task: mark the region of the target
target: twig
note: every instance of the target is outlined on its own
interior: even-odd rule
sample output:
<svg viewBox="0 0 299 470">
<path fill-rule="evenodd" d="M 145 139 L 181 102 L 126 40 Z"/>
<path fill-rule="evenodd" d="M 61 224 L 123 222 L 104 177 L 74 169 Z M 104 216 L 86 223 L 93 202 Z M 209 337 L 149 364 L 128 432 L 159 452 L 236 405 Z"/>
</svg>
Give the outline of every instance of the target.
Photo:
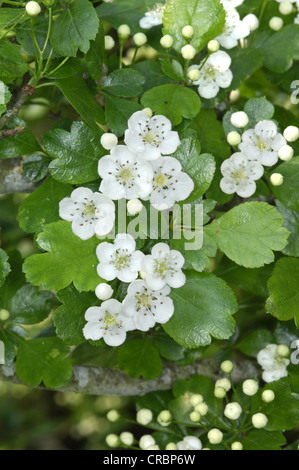
<svg viewBox="0 0 299 470">
<path fill-rule="evenodd" d="M 17 115 L 19 111 L 24 104 L 27 98 L 33 94 L 34 93 L 34 89 L 31 85 L 27 84 L 27 85 L 23 86 L 15 102 L 6 112 L 0 119 L 0 129 L 2 129 L 7 122 L 13 117 Z"/>
</svg>

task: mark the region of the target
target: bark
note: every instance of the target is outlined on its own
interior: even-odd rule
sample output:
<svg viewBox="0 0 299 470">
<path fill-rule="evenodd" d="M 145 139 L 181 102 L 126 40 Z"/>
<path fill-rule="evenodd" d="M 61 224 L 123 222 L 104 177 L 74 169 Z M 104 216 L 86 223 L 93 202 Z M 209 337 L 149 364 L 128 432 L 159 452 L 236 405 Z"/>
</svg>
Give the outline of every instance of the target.
<svg viewBox="0 0 299 470">
<path fill-rule="evenodd" d="M 22 158 L 15 158 L 11 159 L 6 159 L 0 160 L 0 194 L 23 193 L 29 193 L 33 191 L 37 186 L 37 185 L 29 181 L 24 175 L 22 169 L 23 162 Z"/>
<path fill-rule="evenodd" d="M 213 359 L 206 359 L 187 366 L 178 366 L 171 363 L 165 363 L 161 376 L 154 380 L 134 379 L 129 377 L 126 373 L 113 369 L 75 366 L 73 376 L 67 386 L 56 389 L 56 391 L 80 393 L 90 395 L 108 395 L 131 396 L 142 396 L 149 392 L 165 390 L 171 389 L 177 379 L 187 379 L 192 375 L 197 374 L 204 375 L 215 381 L 224 375 Z M 232 376 L 234 382 L 238 383 L 249 378 L 251 378 L 258 374 L 258 370 L 255 364 L 248 360 L 239 360 L 234 363 L 235 367 Z M 0 380 L 18 384 L 22 383 L 18 378 L 15 372 L 15 367 L 0 366 Z M 44 386 L 40 386 L 35 388 L 47 390 Z"/>
</svg>

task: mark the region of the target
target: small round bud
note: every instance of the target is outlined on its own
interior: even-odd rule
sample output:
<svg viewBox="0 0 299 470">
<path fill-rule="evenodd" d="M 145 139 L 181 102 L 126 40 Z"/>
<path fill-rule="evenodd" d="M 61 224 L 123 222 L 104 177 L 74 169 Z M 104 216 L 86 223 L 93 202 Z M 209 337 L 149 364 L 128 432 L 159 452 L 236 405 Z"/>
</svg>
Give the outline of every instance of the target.
<svg viewBox="0 0 299 470">
<path fill-rule="evenodd" d="M 196 51 L 194 47 L 189 44 L 188 44 L 181 49 L 181 53 L 184 59 L 187 60 L 191 60 L 195 57 L 196 53 Z"/>
<path fill-rule="evenodd" d="M 203 403 L 203 396 L 199 394 L 195 394 L 190 397 L 190 402 L 193 407 L 194 407 L 199 404 L 202 403 Z"/>
<path fill-rule="evenodd" d="M 155 445 L 149 446 L 146 450 L 150 451 L 151 450 L 160 450 L 160 448 L 156 443 Z"/>
<path fill-rule="evenodd" d="M 282 185 L 284 180 L 283 175 L 279 174 L 280 173 L 275 173 L 271 175 L 270 180 L 272 185 L 275 186 L 280 186 Z"/>
<path fill-rule="evenodd" d="M 144 33 L 140 32 L 141 33 L 136 33 L 133 37 L 133 41 L 135 45 L 135 46 L 140 47 L 146 44 L 147 42 L 147 37 Z"/>
<path fill-rule="evenodd" d="M 110 150 L 117 145 L 118 141 L 118 139 L 116 135 L 112 133 L 104 133 L 101 138 L 101 144 L 106 150 Z"/>
<path fill-rule="evenodd" d="M 231 450 L 238 451 L 239 451 L 243 450 L 243 446 L 241 442 L 236 441 L 234 442 L 233 442 L 231 446 Z"/>
<path fill-rule="evenodd" d="M 271 390 L 264 390 L 262 394 L 262 400 L 266 403 L 270 403 L 270 402 L 274 401 L 275 397 L 275 393 Z"/>
<path fill-rule="evenodd" d="M 252 416 L 252 423 L 255 428 L 259 429 L 263 428 L 267 425 L 268 421 L 267 416 L 262 413 L 257 413 Z"/>
<path fill-rule="evenodd" d="M 206 403 L 201 403 L 197 405 L 196 404 L 195 411 L 197 411 L 203 416 L 205 416 L 208 412 L 208 407 Z"/>
<path fill-rule="evenodd" d="M 155 439 L 150 435 L 144 435 L 140 438 L 139 442 L 139 446 L 142 450 L 146 450 L 151 446 L 155 445 L 156 443 Z"/>
<path fill-rule="evenodd" d="M 109 51 L 113 49 L 115 45 L 115 41 L 114 40 L 110 35 L 106 35 L 104 39 L 105 46 L 105 50 L 108 50 Z"/>
<path fill-rule="evenodd" d="M 231 383 L 229 379 L 225 378 L 216 380 L 215 387 L 220 387 L 224 389 L 228 392 L 231 388 Z"/>
<path fill-rule="evenodd" d="M 166 410 L 162 410 L 164 411 L 160 412 L 157 418 L 158 423 L 162 426 L 165 427 L 169 426 L 170 425 L 172 420 L 172 416 L 170 412 L 171 411 Z"/>
<path fill-rule="evenodd" d="M 269 26 L 272 30 L 277 31 L 279 31 L 283 26 L 284 22 L 283 22 L 282 18 L 278 17 L 274 17 L 270 19 Z"/>
<path fill-rule="evenodd" d="M 238 90 L 234 90 L 230 92 L 229 98 L 230 102 L 234 102 L 238 101 L 241 95 L 240 91 Z"/>
<path fill-rule="evenodd" d="M 132 216 L 136 215 L 136 214 L 140 213 L 144 206 L 143 205 L 139 199 L 131 199 L 133 200 L 129 200 L 127 204 L 127 210 L 129 215 Z"/>
<path fill-rule="evenodd" d="M 194 411 L 190 413 L 189 417 L 191 421 L 195 423 L 199 423 L 201 419 L 201 416 L 199 412 L 198 411 Z"/>
<path fill-rule="evenodd" d="M 283 145 L 285 146 L 281 147 L 278 153 L 279 158 L 284 161 L 290 161 L 294 155 L 294 151 L 293 148 L 288 145 Z"/>
<path fill-rule="evenodd" d="M 259 26 L 259 20 L 257 16 L 253 14 L 249 14 L 243 18 L 242 22 L 247 25 L 250 29 L 251 31 L 255 31 Z"/>
<path fill-rule="evenodd" d="M 235 131 L 231 131 L 227 136 L 227 142 L 232 146 L 236 146 L 240 144 L 242 139 L 239 133 Z"/>
<path fill-rule="evenodd" d="M 214 391 L 214 396 L 217 398 L 221 399 L 225 397 L 226 395 L 226 390 L 224 388 L 220 387 L 216 387 Z"/>
<path fill-rule="evenodd" d="M 249 121 L 248 115 L 245 112 L 241 111 L 240 112 L 236 112 L 231 115 L 231 124 L 236 127 L 239 128 L 244 128 L 248 125 Z"/>
<path fill-rule="evenodd" d="M 141 409 L 137 412 L 136 419 L 137 423 L 141 425 L 146 426 L 153 420 L 153 414 L 151 410 L 149 409 Z"/>
<path fill-rule="evenodd" d="M 289 357 L 290 353 L 290 349 L 285 345 L 282 344 L 278 346 L 277 351 L 278 355 L 286 358 Z"/>
<path fill-rule="evenodd" d="M 287 15 L 291 14 L 293 10 L 293 6 L 291 2 L 289 1 L 285 1 L 281 3 L 280 2 L 279 8 L 279 12 L 283 15 Z"/>
<path fill-rule="evenodd" d="M 141 270 L 139 273 L 139 274 L 141 278 L 141 279 L 145 280 L 147 276 L 147 273 L 145 271 Z"/>
<path fill-rule="evenodd" d="M 130 36 L 131 32 L 131 31 L 130 27 L 126 24 L 124 24 L 120 26 L 119 27 L 117 30 L 118 36 L 122 39 L 126 39 Z"/>
<path fill-rule="evenodd" d="M 151 108 L 147 107 L 148 108 L 144 108 L 143 111 L 144 112 L 148 115 L 149 119 L 150 118 L 153 116 L 153 112 Z"/>
<path fill-rule="evenodd" d="M 111 286 L 110 285 L 105 283 L 101 283 L 96 287 L 95 292 L 96 296 L 101 300 L 107 300 L 111 298 L 113 294 L 113 290 Z"/>
<path fill-rule="evenodd" d="M 201 76 L 200 70 L 195 68 L 195 69 L 190 70 L 188 74 L 188 78 L 192 81 L 194 82 L 199 80 Z"/>
<path fill-rule="evenodd" d="M 257 392 L 259 389 L 259 384 L 254 380 L 249 379 L 245 381 L 244 380 L 242 387 L 242 389 L 245 395 L 250 396 L 254 396 Z"/>
<path fill-rule="evenodd" d="M 172 47 L 174 41 L 173 40 L 172 36 L 171 36 L 167 34 L 161 38 L 160 43 L 163 48 L 168 49 Z"/>
<path fill-rule="evenodd" d="M 26 11 L 29 16 L 33 17 L 37 16 L 41 12 L 41 8 L 39 4 L 35 1 L 29 1 L 26 5 L 25 7 Z"/>
<path fill-rule="evenodd" d="M 5 321 L 10 317 L 10 313 L 9 311 L 5 309 L 1 309 L 0 312 L 0 319 L 1 321 Z"/>
<path fill-rule="evenodd" d="M 209 52 L 213 53 L 217 52 L 220 48 L 220 43 L 216 40 L 213 40 L 209 41 L 209 42 L 207 46 Z"/>
<path fill-rule="evenodd" d="M 119 442 L 119 437 L 115 434 L 110 434 L 106 436 L 106 442 L 108 446 L 114 448 L 118 446 L 120 441 Z"/>
<path fill-rule="evenodd" d="M 238 402 L 233 402 L 228 404 L 227 404 L 224 411 L 224 415 L 229 419 L 232 420 L 238 420 L 242 413 L 242 409 Z"/>
<path fill-rule="evenodd" d="M 113 409 L 109 411 L 106 415 L 107 420 L 113 423 L 119 420 L 120 416 L 120 415 L 117 410 L 116 410 Z"/>
<path fill-rule="evenodd" d="M 222 442 L 223 438 L 223 434 L 219 429 L 213 428 L 215 429 L 210 430 L 207 436 L 210 443 L 213 444 L 219 444 Z"/>
<path fill-rule="evenodd" d="M 192 26 L 186 25 L 188 26 L 183 27 L 182 32 L 183 37 L 187 39 L 192 39 L 192 38 L 194 35 L 194 28 Z"/>
<path fill-rule="evenodd" d="M 289 126 L 284 130 L 284 134 L 283 134 L 285 138 L 288 142 L 295 142 L 299 137 L 299 128 L 295 126 Z"/>
<path fill-rule="evenodd" d="M 120 438 L 121 442 L 127 446 L 132 446 L 134 442 L 134 437 L 132 433 L 130 432 L 123 432 L 120 434 Z"/>
<path fill-rule="evenodd" d="M 222 362 L 220 366 L 221 370 L 225 373 L 230 374 L 232 372 L 234 367 L 232 362 L 228 360 L 223 362 Z"/>
<path fill-rule="evenodd" d="M 178 450 L 176 443 L 171 442 L 166 445 L 165 450 Z"/>
</svg>

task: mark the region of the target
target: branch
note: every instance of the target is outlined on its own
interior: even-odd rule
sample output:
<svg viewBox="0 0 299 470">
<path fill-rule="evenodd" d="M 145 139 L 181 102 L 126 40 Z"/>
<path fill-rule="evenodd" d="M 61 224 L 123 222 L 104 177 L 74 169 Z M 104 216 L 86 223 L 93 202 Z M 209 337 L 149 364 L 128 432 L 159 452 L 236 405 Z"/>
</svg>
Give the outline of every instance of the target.
<svg viewBox="0 0 299 470">
<path fill-rule="evenodd" d="M 67 386 L 56 389 L 56 391 L 80 393 L 90 395 L 108 395 L 131 396 L 142 396 L 149 392 L 165 390 L 171 389 L 177 379 L 187 379 L 192 375 L 197 374 L 204 375 L 215 381 L 223 376 L 219 368 L 213 359 L 206 360 L 198 361 L 191 365 L 180 367 L 172 363 L 166 363 L 160 377 L 154 380 L 136 379 L 131 378 L 125 373 L 115 369 L 75 366 L 73 376 Z M 255 364 L 248 360 L 240 360 L 234 362 L 233 381 L 237 383 L 253 377 L 259 373 Z M 15 367 L 0 366 L 0 381 L 6 381 L 18 384 L 22 384 L 15 372 Z M 34 387 L 37 388 L 47 390 L 44 386 Z"/>
<path fill-rule="evenodd" d="M 6 112 L 0 119 L 0 129 L 2 129 L 9 120 L 13 117 L 17 115 L 21 108 L 24 104 L 28 96 L 31 96 L 34 92 L 34 88 L 31 86 L 27 84 L 27 85 L 23 86 L 18 96 L 17 97 L 15 102 L 8 108 Z M 0 135 L 0 138 L 4 137 L 4 135 Z"/>
<path fill-rule="evenodd" d="M 22 169 L 23 162 L 22 158 L 16 158 L 12 159 L 6 159 L 0 160 L 0 194 L 21 193 L 29 193 L 33 191 L 37 186 L 36 184 L 29 181 L 24 175 Z"/>
</svg>

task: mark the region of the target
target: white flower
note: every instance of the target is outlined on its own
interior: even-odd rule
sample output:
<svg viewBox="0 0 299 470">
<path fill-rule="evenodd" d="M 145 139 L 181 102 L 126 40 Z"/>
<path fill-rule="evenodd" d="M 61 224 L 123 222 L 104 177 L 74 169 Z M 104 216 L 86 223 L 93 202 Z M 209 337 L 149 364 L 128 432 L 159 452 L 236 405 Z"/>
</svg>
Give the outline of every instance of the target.
<svg viewBox="0 0 299 470">
<path fill-rule="evenodd" d="M 287 144 L 286 140 L 278 131 L 277 126 L 272 120 L 262 120 L 255 127 L 255 129 L 250 129 L 244 132 L 242 138 L 242 142 L 239 146 L 239 148 L 246 157 L 250 160 L 256 160 L 265 166 L 274 166 L 278 161 L 278 153 L 281 148 Z"/>
<path fill-rule="evenodd" d="M 91 307 L 86 311 L 85 316 L 87 323 L 83 330 L 84 338 L 96 341 L 102 338 L 108 346 L 119 346 L 126 340 L 126 332 L 135 329 L 132 321 L 128 316 L 124 316 L 122 312 L 122 304 L 113 298 L 102 303 L 100 307 Z"/>
<path fill-rule="evenodd" d="M 150 194 L 152 187 L 153 171 L 149 163 L 139 158 L 124 145 L 112 147 L 111 154 L 100 158 L 98 166 L 98 172 L 102 180 L 100 190 L 107 196 L 111 197 L 111 199 L 118 200 L 122 198 L 131 199 L 140 198 L 144 199 Z"/>
<path fill-rule="evenodd" d="M 72 232 L 83 240 L 86 240 L 90 238 L 95 234 L 102 236 L 107 234 L 113 229 L 115 218 L 115 206 L 112 200 L 102 194 L 95 192 L 94 193 L 88 188 L 81 187 L 74 190 L 69 198 L 64 198 L 59 204 L 59 214 L 61 218 L 72 223 Z"/>
<path fill-rule="evenodd" d="M 144 257 L 142 265 L 142 269 L 146 272 L 145 282 L 148 287 L 153 290 L 161 290 L 167 285 L 174 288 L 178 288 L 184 285 L 187 279 L 181 269 L 185 262 L 184 258 L 180 252 L 175 250 L 171 250 L 167 244 L 163 243 L 157 243 L 152 249 L 151 254 Z"/>
<path fill-rule="evenodd" d="M 165 210 L 170 208 L 178 201 L 183 201 L 190 195 L 194 188 L 193 180 L 185 173 L 181 171 L 182 167 L 179 161 L 172 157 L 161 157 L 161 158 L 152 162 L 151 163 L 154 172 L 153 179 L 153 188 L 149 198 L 150 202 L 156 210 Z"/>
<path fill-rule="evenodd" d="M 206 62 L 202 62 L 200 66 L 196 65 L 191 66 L 188 70 L 188 72 L 193 69 L 201 67 L 200 69 L 201 75 L 198 81 L 193 82 L 193 85 L 198 85 L 198 94 L 204 98 L 209 99 L 216 97 L 221 87 L 222 88 L 228 88 L 231 84 L 233 78 L 233 74 L 229 68 L 231 64 L 231 58 L 225 51 L 218 51 L 210 55 Z"/>
<path fill-rule="evenodd" d="M 158 323 L 164 324 L 169 321 L 174 312 L 174 308 L 173 301 L 167 296 L 170 292 L 170 288 L 166 286 L 161 290 L 154 291 L 148 288 L 144 280 L 136 280 L 129 285 L 126 297 L 123 302 L 123 312 L 133 319 L 137 330 L 147 331 Z"/>
<path fill-rule="evenodd" d="M 169 155 L 175 152 L 180 144 L 180 140 L 177 132 L 170 130 L 172 129 L 171 122 L 165 117 L 161 115 L 155 116 L 151 118 L 143 111 L 138 111 L 131 116 L 128 122 L 128 128 L 125 133 L 125 142 L 129 149 L 137 154 L 145 160 L 155 160 L 164 155 Z"/>
<path fill-rule="evenodd" d="M 161 25 L 162 24 L 163 14 L 164 16 L 165 5 L 161 3 L 158 3 L 154 5 L 153 9 L 146 12 L 144 17 L 140 20 L 139 24 L 141 28 L 145 29 L 149 29 L 155 26 Z"/>
<path fill-rule="evenodd" d="M 97 268 L 97 271 L 100 277 L 109 281 L 117 278 L 123 282 L 132 282 L 138 277 L 138 273 L 141 269 L 142 261 L 145 255 L 140 251 L 135 251 L 136 247 L 136 243 L 133 237 L 128 234 L 117 234 L 114 244 L 105 242 L 99 244 L 96 251 L 97 256 L 100 262 Z"/>
<path fill-rule="evenodd" d="M 190 450 L 188 451 L 197 450 L 202 450 L 202 444 L 200 440 L 197 437 L 193 436 L 185 436 L 183 440 L 177 443 L 177 446 L 178 450 Z"/>
<path fill-rule="evenodd" d="M 287 358 L 283 357 L 278 354 L 278 345 L 274 344 L 269 344 L 262 350 L 258 353 L 257 360 L 262 367 L 264 371 L 262 377 L 265 382 L 268 383 L 279 380 L 279 379 L 288 376 L 287 367 L 291 362 Z"/>
<path fill-rule="evenodd" d="M 258 161 L 250 161 L 241 153 L 239 152 L 234 154 L 228 159 L 223 162 L 221 166 L 221 171 L 223 178 L 220 182 L 221 189 L 224 193 L 229 194 L 237 193 L 240 197 L 247 198 L 253 195 L 256 190 L 256 185 L 255 181 L 261 178 L 264 172 L 263 166 Z"/>
<path fill-rule="evenodd" d="M 226 9 L 231 8 L 235 8 L 240 5 L 243 4 L 244 0 L 221 0 L 221 2 L 224 8 Z"/>
<path fill-rule="evenodd" d="M 230 8 L 225 11 L 226 15 L 225 25 L 222 33 L 216 38 L 222 47 L 227 49 L 231 49 L 238 45 L 239 40 L 247 37 L 250 33 L 250 27 L 244 22 L 240 20 L 240 16 L 238 12 L 234 8 Z"/>
</svg>

